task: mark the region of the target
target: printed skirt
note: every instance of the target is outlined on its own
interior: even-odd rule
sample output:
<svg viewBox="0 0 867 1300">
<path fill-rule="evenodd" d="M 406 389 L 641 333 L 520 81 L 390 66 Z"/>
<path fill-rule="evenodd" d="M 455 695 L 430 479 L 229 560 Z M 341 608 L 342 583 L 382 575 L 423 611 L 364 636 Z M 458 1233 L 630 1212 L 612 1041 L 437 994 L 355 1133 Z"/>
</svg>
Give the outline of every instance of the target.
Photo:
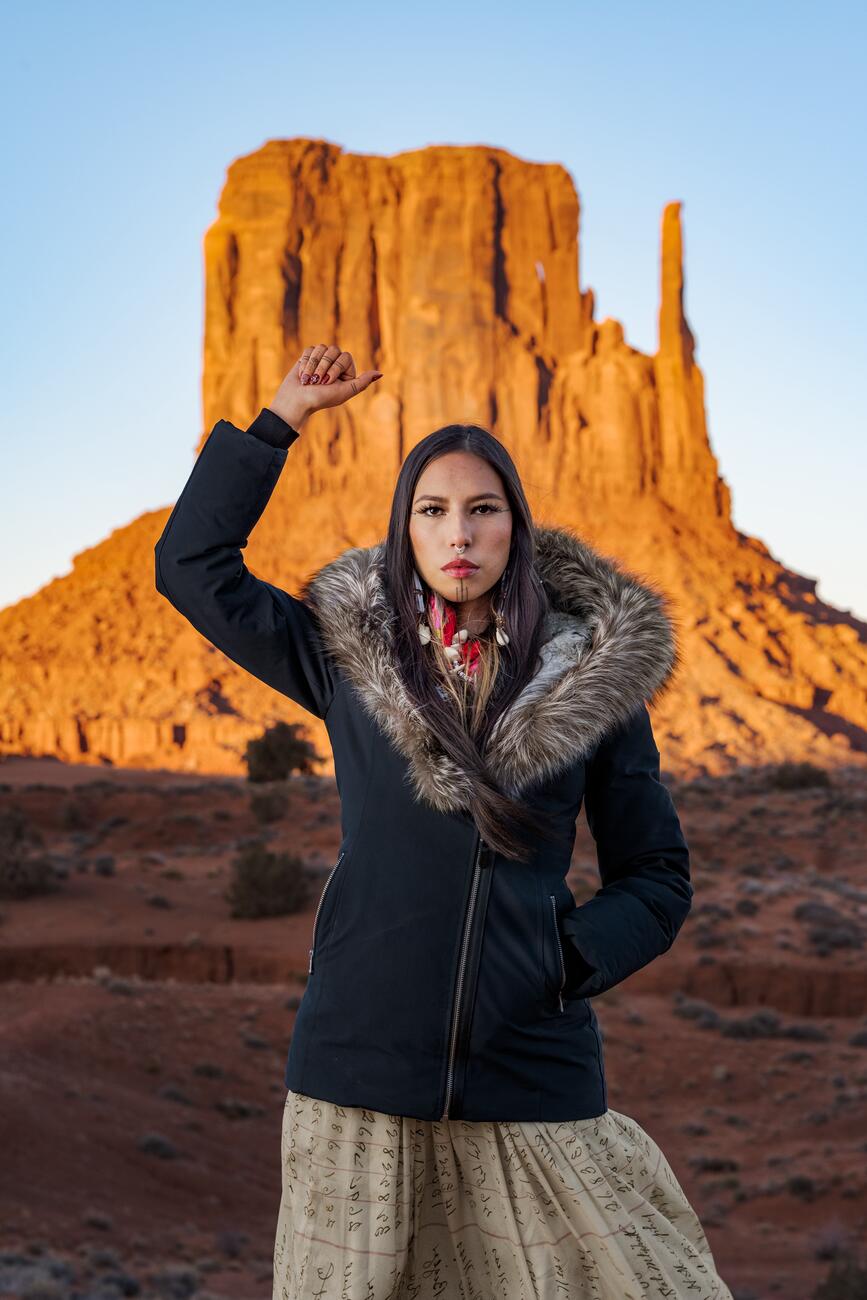
<svg viewBox="0 0 867 1300">
<path fill-rule="evenodd" d="M 575 1121 L 513 1122 L 430 1121 L 341 1106 L 290 1091 L 285 1102 L 281 1143 L 282 1192 L 275 1234 L 273 1300 L 562 1300 L 655 1300 L 732 1300 L 731 1292 L 717 1273 L 705 1232 L 659 1146 L 634 1119 L 609 1108 L 602 1116 Z"/>
</svg>

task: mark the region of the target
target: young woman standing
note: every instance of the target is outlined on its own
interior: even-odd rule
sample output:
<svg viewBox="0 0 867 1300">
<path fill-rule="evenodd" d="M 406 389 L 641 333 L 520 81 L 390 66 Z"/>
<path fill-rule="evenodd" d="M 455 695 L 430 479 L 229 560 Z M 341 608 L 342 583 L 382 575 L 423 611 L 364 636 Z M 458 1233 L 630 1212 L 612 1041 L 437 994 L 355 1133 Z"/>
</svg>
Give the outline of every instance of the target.
<svg viewBox="0 0 867 1300">
<path fill-rule="evenodd" d="M 490 1300 L 646 1300 L 650 1297 L 730 1300 L 699 1221 L 661 1150 L 636 1120 L 608 1106 L 602 1040 L 592 1001 L 670 948 L 691 906 L 689 851 L 659 765 L 648 709 L 671 678 L 680 658 L 664 597 L 566 530 L 535 525 L 515 466 L 502 443 L 477 425 L 450 425 L 431 433 L 409 452 L 397 477 L 386 539 L 371 547 L 350 547 L 309 579 L 298 597 L 252 576 L 241 553 L 310 414 L 356 397 L 382 375 L 356 372 L 350 353 L 322 344 L 307 348 L 249 430 L 221 420 L 214 427 L 156 546 L 156 587 L 211 642 L 241 666 L 326 722 L 341 801 L 341 842 L 312 921 L 307 987 L 297 1014 L 285 1071 L 281 1198 L 274 1251 L 274 1300 L 433 1300 L 438 1297 Z M 601 888 L 578 906 L 566 882 L 582 802 L 597 849 Z"/>
</svg>

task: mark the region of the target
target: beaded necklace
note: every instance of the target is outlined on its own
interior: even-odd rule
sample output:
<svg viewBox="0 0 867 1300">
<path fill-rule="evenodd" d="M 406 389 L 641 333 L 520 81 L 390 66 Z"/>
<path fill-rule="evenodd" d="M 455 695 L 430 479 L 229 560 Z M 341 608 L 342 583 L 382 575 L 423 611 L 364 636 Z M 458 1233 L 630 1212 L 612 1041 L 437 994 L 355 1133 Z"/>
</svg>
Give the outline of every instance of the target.
<svg viewBox="0 0 867 1300">
<path fill-rule="evenodd" d="M 433 632 L 441 640 L 452 671 L 468 679 L 472 679 L 478 673 L 481 651 L 481 643 L 479 638 L 470 638 L 466 628 L 457 629 L 457 613 L 454 605 L 435 591 L 431 591 L 428 600 L 429 623 Z"/>
</svg>

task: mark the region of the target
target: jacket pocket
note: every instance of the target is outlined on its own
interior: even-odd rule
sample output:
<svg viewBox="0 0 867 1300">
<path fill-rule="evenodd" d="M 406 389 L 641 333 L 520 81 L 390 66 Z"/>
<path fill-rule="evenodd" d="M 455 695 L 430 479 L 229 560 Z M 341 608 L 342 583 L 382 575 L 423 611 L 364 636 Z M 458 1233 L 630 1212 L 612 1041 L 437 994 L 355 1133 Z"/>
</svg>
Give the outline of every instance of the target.
<svg viewBox="0 0 867 1300">
<path fill-rule="evenodd" d="M 345 850 L 340 853 L 336 862 L 329 872 L 321 892 L 314 917 L 311 940 L 311 946 L 309 950 L 309 959 L 308 974 L 313 973 L 314 956 L 317 943 L 317 932 L 323 905 L 328 891 L 345 856 Z"/>
<path fill-rule="evenodd" d="M 559 975 L 559 984 L 557 990 L 557 1004 L 560 1012 L 565 1011 L 564 992 L 566 980 L 565 962 L 559 930 L 557 909 L 555 895 L 549 895 L 550 910 L 549 915 L 549 923 L 553 929 L 554 942 L 557 961 L 557 968 Z"/>
</svg>

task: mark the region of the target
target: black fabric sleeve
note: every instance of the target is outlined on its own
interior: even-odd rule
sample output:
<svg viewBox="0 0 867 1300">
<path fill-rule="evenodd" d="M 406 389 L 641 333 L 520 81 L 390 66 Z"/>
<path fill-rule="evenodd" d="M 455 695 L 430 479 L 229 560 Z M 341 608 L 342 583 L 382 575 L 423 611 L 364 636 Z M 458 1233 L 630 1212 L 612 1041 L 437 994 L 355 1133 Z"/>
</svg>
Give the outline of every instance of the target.
<svg viewBox="0 0 867 1300">
<path fill-rule="evenodd" d="M 246 431 L 260 438 L 274 446 L 286 449 L 299 437 L 299 432 L 268 407 L 263 407 Z"/>
<path fill-rule="evenodd" d="M 659 755 L 645 703 L 624 724 L 602 739 L 587 764 L 584 803 L 588 824 L 595 841 L 602 886 L 593 897 L 561 917 L 567 975 L 566 994 L 569 998 L 590 997 L 605 992 L 670 948 L 690 909 L 693 895 L 688 847 L 670 793 L 660 779 Z"/>
<path fill-rule="evenodd" d="M 336 672 L 324 649 L 313 612 L 307 604 L 278 587 L 254 576 L 245 565 L 242 553 L 250 533 L 266 507 L 287 458 L 287 451 L 222 419 L 213 428 L 155 546 L 155 587 L 204 637 L 241 667 L 320 718 L 324 717 L 337 689 Z"/>
</svg>

